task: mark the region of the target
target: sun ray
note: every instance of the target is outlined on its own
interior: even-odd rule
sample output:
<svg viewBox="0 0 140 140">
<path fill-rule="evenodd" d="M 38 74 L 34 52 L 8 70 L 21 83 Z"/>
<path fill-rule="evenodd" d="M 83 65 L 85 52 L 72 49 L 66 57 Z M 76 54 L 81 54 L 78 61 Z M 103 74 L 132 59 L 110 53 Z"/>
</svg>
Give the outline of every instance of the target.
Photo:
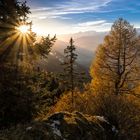
<svg viewBox="0 0 140 140">
<path fill-rule="evenodd" d="M 18 54 L 19 46 L 19 42 L 18 41 L 20 36 L 20 32 L 17 40 L 15 43 L 15 51 L 14 49 L 15 52 L 13 58 L 13 64 L 16 65 L 18 64 L 17 56 Z"/>
<path fill-rule="evenodd" d="M 18 23 L 11 22 L 11 24 L 4 24 L 4 25 L 0 27 L 0 35 L 1 33 L 2 38 L 0 44 L 0 63 L 1 61 L 4 65 L 5 61 L 7 64 L 9 60 L 10 63 L 8 64 L 13 64 L 18 66 L 28 63 L 30 63 L 31 58 L 34 53 L 33 54 L 33 49 L 31 48 L 32 40 L 31 23 L 32 22 L 28 23 L 23 23 L 16 22 Z M 3 30 L 7 31 L 5 32 L 1 32 Z"/>
<path fill-rule="evenodd" d="M 16 41 L 16 39 L 17 41 L 19 36 L 20 35 L 16 34 L 12 36 L 13 37 L 9 39 L 11 40 L 9 40 L 5 43 L 3 47 L 0 47 L 4 49 L 2 50 L 1 48 L 0 61 L 3 62 L 7 61 L 10 54 L 13 49 L 14 45 Z"/>
<path fill-rule="evenodd" d="M 26 51 L 27 44 L 26 37 L 27 39 L 27 35 L 23 36 L 23 45 L 22 43 L 23 47 L 23 55 L 22 53 L 24 62 L 29 61 L 27 59 L 27 55 L 28 55 Z"/>
<path fill-rule="evenodd" d="M 11 64 L 16 64 L 16 59 L 15 61 L 17 50 L 17 44 L 18 46 L 17 42 L 18 44 L 19 34 L 17 33 L 14 40 L 12 45 L 11 46 L 12 48 L 9 54 L 6 59 L 7 61 L 10 60 L 11 60 Z"/>
</svg>

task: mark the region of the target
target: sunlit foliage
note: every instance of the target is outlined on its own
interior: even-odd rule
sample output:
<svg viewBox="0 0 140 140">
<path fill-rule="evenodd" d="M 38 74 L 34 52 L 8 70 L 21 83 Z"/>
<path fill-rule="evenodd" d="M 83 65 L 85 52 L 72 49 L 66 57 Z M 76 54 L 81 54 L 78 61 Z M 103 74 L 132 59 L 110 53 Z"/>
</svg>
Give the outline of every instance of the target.
<svg viewBox="0 0 140 140">
<path fill-rule="evenodd" d="M 104 43 L 99 46 L 97 51 L 96 54 L 96 58 L 93 63 L 91 67 L 91 76 L 93 77 L 92 84 L 92 85 L 97 92 L 104 91 L 116 94 L 117 95 L 125 93 L 132 93 L 134 89 L 138 86 L 140 78 L 139 70 L 139 56 L 140 48 L 139 39 L 137 35 L 136 30 L 126 21 L 122 19 L 118 19 L 113 25 L 109 34 L 105 37 L 104 42 Z"/>
</svg>

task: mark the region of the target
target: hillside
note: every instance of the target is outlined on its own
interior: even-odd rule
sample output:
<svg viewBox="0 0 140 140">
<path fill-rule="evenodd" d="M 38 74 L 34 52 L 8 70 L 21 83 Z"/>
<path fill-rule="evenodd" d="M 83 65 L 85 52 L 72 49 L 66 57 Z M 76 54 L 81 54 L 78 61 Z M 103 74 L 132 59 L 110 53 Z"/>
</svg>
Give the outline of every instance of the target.
<svg viewBox="0 0 140 140">
<path fill-rule="evenodd" d="M 40 67 L 41 70 L 45 70 L 49 72 L 59 73 L 64 71 L 62 70 L 64 69 L 62 65 L 64 58 L 64 57 L 60 52 L 53 50 L 45 61 L 45 59 L 40 59 L 42 60 L 38 61 L 37 66 Z M 76 70 L 78 72 L 82 71 L 86 72 L 87 76 L 89 76 L 89 68 L 85 66 L 87 65 L 81 65 L 79 62 L 81 61 L 77 61 L 76 66 L 77 67 Z"/>
</svg>

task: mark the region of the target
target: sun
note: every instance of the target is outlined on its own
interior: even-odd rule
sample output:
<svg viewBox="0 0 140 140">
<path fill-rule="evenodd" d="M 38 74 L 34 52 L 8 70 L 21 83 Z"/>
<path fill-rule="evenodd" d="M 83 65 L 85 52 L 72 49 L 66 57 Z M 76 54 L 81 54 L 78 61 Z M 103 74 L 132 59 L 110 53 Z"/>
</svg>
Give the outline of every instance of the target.
<svg viewBox="0 0 140 140">
<path fill-rule="evenodd" d="M 19 31 L 23 34 L 27 34 L 29 31 L 29 26 L 25 25 L 20 25 L 18 28 Z"/>
</svg>

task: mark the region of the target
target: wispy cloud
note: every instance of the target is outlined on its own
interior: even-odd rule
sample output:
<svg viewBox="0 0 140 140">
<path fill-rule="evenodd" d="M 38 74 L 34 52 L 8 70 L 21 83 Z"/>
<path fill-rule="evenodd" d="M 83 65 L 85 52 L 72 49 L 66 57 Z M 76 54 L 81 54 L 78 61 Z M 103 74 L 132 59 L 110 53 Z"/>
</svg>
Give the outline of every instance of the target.
<svg viewBox="0 0 140 140">
<path fill-rule="evenodd" d="M 34 15 L 38 18 L 46 16 L 47 18 L 51 18 L 55 16 L 60 16 L 62 17 L 63 15 L 74 14 L 80 14 L 88 12 L 95 12 L 99 10 L 99 9 L 108 5 L 112 0 L 83 0 L 77 1 L 79 0 L 71 0 L 67 1 L 63 1 L 58 4 L 57 2 L 57 4 L 55 3 L 49 7 L 49 6 L 43 7 L 45 6 L 34 9 L 31 10 Z"/>
<path fill-rule="evenodd" d="M 41 34 L 45 35 L 49 33 L 52 34 L 64 34 L 75 33 L 80 32 L 93 31 L 100 32 L 109 31 L 112 25 L 112 23 L 105 20 L 98 20 L 96 21 L 91 21 L 83 22 L 75 24 L 67 25 L 69 24 L 62 24 L 62 23 L 58 25 L 57 23 L 53 25 L 50 25 L 46 26 L 45 30 L 44 31 L 44 26 L 37 26 L 34 28 L 32 29 L 36 29 L 33 31 L 38 32 L 39 30 L 39 34 Z M 39 25 L 41 24 L 40 22 Z"/>
<path fill-rule="evenodd" d="M 104 9 L 102 8 L 105 7 L 113 0 L 80 0 L 80 2 L 77 0 L 73 0 L 65 1 L 67 0 L 62 0 L 59 4 L 53 3 L 53 5 L 44 7 L 40 7 L 33 9 L 32 10 L 32 19 L 36 19 L 36 23 L 39 25 L 35 27 L 36 31 L 38 31 L 42 34 L 46 34 L 48 32 L 52 33 L 55 32 L 56 34 L 60 34 L 65 33 L 65 34 L 70 33 L 75 33 L 81 31 L 87 31 L 91 30 L 98 31 L 104 31 L 109 30 L 112 23 L 109 23 L 105 20 L 97 20 L 91 21 L 93 20 L 89 20 L 83 21 L 82 19 L 79 23 L 76 19 L 76 21 L 75 23 L 71 22 L 67 24 L 60 23 L 52 21 L 51 19 L 56 19 L 67 21 L 65 20 L 69 20 L 74 17 L 72 16 L 68 16 L 71 15 L 80 14 L 81 15 L 86 13 L 95 12 L 95 13 L 100 11 Z M 46 23 L 45 30 L 43 29 L 45 23 Z M 42 25 L 43 26 L 38 26 L 40 25 Z"/>
<path fill-rule="evenodd" d="M 83 12 L 83 11 L 85 12 L 94 11 L 100 8 L 101 7 L 108 6 L 106 5 L 112 1 L 113 0 L 87 0 L 89 1 L 85 0 L 80 0 L 80 2 L 76 0 L 72 0 L 68 1 L 61 5 L 57 5 L 59 8 L 65 11 L 70 12 L 77 12 L 75 11 L 79 12 Z"/>
<path fill-rule="evenodd" d="M 107 20 L 99 20 L 97 21 L 90 21 L 76 24 L 73 28 L 75 31 L 88 31 L 93 30 L 98 32 L 105 31 L 109 31 L 111 27 L 112 23 L 110 22 L 105 21 Z"/>
<path fill-rule="evenodd" d="M 106 23 L 106 20 L 100 20 L 98 21 L 90 21 L 82 23 L 78 23 L 79 28 L 80 27 L 91 26 L 98 26 L 103 24 Z"/>
</svg>

